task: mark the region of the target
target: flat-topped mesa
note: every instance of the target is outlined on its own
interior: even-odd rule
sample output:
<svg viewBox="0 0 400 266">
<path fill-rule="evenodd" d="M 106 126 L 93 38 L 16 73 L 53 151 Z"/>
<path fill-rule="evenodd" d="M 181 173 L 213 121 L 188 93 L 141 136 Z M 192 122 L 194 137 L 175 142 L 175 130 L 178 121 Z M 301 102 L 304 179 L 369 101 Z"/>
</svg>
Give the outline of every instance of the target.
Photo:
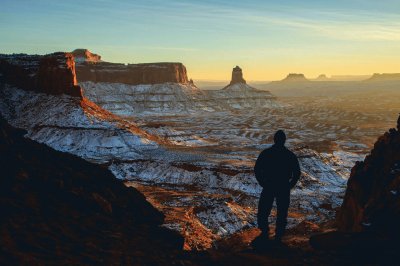
<svg viewBox="0 0 400 266">
<path fill-rule="evenodd" d="M 185 84 L 189 83 L 186 68 L 182 63 L 168 62 L 153 63 L 129 64 L 113 63 L 102 61 L 100 56 L 92 53 L 85 49 L 77 49 L 72 52 L 78 56 L 75 59 L 77 76 L 78 82 L 82 82 L 89 81 L 94 82 L 121 83 L 131 85 L 150 84 L 173 83 L 178 83 Z"/>
<path fill-rule="evenodd" d="M 287 77 L 280 81 L 285 82 L 308 82 L 309 80 L 305 78 L 304 74 L 290 73 L 287 75 Z"/>
<path fill-rule="evenodd" d="M 81 89 L 77 84 L 74 59 L 71 53 L 58 52 L 53 54 L 41 55 L 13 54 L 9 55 L 4 54 L 0 54 L 0 84 L 9 84 L 22 89 L 56 95 L 65 94 L 76 97 L 82 98 Z"/>
<path fill-rule="evenodd" d="M 242 83 L 246 84 L 246 80 L 242 78 L 244 77 L 243 76 L 242 69 L 238 66 L 236 66 L 232 71 L 232 78 L 230 84 L 231 85 L 238 83 Z"/>
</svg>

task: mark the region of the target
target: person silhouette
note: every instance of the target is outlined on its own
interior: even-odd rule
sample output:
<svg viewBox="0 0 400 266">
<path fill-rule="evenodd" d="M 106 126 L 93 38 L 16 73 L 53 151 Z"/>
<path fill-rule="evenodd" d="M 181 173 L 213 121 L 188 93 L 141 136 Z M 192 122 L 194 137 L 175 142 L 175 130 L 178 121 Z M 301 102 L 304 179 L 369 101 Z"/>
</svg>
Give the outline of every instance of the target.
<svg viewBox="0 0 400 266">
<path fill-rule="evenodd" d="M 257 221 L 262 237 L 269 238 L 269 225 L 268 218 L 270 214 L 274 200 L 276 200 L 277 210 L 277 215 L 275 236 L 275 240 L 280 242 L 285 231 L 287 220 L 288 210 L 290 202 L 290 190 L 295 186 L 299 179 L 301 174 L 299 163 L 296 155 L 285 147 L 286 135 L 283 130 L 278 130 L 274 136 L 274 145 L 262 151 L 259 156 L 255 164 L 254 170 L 257 181 L 263 189 L 260 196 L 258 207 Z"/>
</svg>

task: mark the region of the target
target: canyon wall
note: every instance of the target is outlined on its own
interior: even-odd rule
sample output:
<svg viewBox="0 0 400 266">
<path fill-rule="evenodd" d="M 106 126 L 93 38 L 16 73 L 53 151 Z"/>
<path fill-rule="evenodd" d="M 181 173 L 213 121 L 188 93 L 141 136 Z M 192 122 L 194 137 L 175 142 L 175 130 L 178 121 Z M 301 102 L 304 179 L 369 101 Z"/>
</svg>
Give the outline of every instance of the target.
<svg viewBox="0 0 400 266">
<path fill-rule="evenodd" d="M 28 55 L 24 54 L 0 55 L 0 84 L 9 84 L 16 87 L 37 92 L 41 92 L 54 95 L 65 94 L 82 98 L 81 89 L 77 84 L 74 59 L 71 53 L 58 52 L 56 53 L 45 55 Z"/>
<path fill-rule="evenodd" d="M 343 203 L 337 217 L 338 226 L 340 230 L 348 232 L 358 232 L 367 231 L 378 232 L 387 236 L 400 236 L 400 231 L 398 227 L 400 223 L 400 116 L 397 122 L 397 129 L 391 129 L 378 139 L 370 153 L 363 162 L 358 162 L 352 169 Z"/>
</svg>

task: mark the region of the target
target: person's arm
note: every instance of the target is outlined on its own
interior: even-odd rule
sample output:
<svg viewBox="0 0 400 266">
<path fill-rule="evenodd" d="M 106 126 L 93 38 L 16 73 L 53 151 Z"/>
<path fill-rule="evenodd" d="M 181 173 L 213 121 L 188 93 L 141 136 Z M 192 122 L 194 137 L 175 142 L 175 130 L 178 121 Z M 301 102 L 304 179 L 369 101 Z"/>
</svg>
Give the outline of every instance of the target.
<svg viewBox="0 0 400 266">
<path fill-rule="evenodd" d="M 290 187 L 291 189 L 294 188 L 300 178 L 301 174 L 301 172 L 299 162 L 297 157 L 293 153 L 293 168 L 292 177 L 289 182 L 290 182 Z"/>
<path fill-rule="evenodd" d="M 263 177 L 265 173 L 264 174 L 263 164 L 262 166 L 263 157 L 263 153 L 261 153 L 258 157 L 256 161 L 254 169 L 255 175 L 255 176 L 257 180 L 260 185 L 260 186 L 264 187 L 264 179 Z"/>
</svg>

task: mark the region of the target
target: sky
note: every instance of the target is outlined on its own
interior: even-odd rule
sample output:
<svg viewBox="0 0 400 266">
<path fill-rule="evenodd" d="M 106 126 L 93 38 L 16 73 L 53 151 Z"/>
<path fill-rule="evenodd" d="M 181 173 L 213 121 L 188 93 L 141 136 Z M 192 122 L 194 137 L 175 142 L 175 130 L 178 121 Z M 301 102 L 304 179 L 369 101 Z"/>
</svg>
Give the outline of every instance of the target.
<svg viewBox="0 0 400 266">
<path fill-rule="evenodd" d="M 59 51 L 71 51 L 77 48 L 86 48 L 95 53 L 100 54 L 104 61 L 128 63 L 163 62 L 182 62 L 187 68 L 189 78 L 196 80 L 229 80 L 233 66 L 239 65 L 243 70 L 245 79 L 256 81 L 281 79 L 289 73 L 303 73 L 309 78 L 314 78 L 320 74 L 333 75 L 388 73 L 400 72 L 400 0 L 318 0 L 283 0 L 277 1 L 263 0 L 214 0 L 210 1 L 176 0 L 78 0 L 59 1 L 55 0 L 0 0 L 0 53 L 28 53 L 43 54 Z"/>
</svg>

